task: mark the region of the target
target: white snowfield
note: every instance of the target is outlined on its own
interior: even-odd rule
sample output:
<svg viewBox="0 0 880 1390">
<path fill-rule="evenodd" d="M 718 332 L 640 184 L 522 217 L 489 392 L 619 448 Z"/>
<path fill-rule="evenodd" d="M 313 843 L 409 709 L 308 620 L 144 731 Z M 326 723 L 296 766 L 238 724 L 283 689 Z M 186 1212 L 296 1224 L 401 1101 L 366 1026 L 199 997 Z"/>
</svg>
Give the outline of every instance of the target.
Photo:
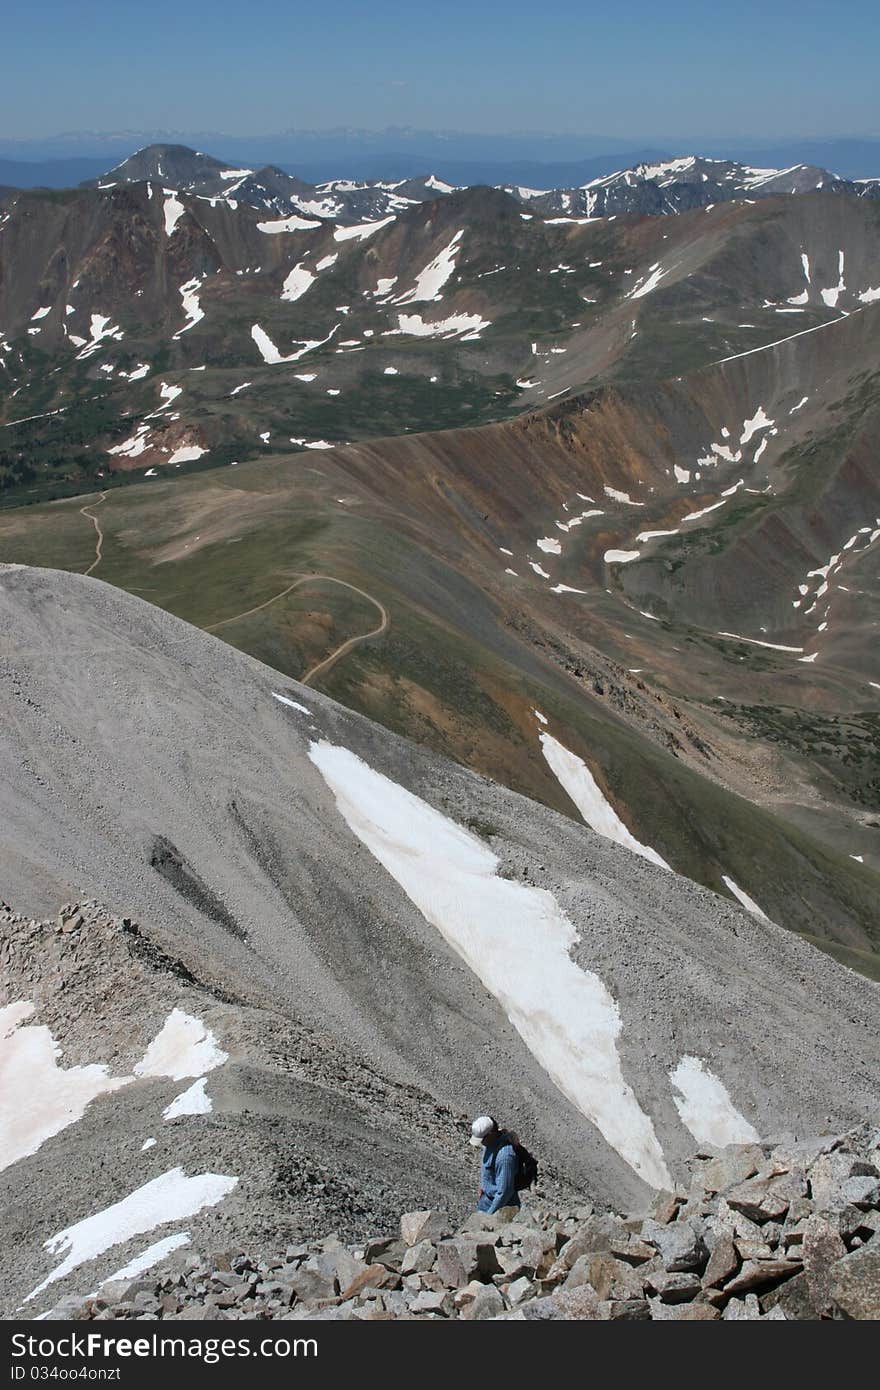
<svg viewBox="0 0 880 1390">
<path fill-rule="evenodd" d="M 231 1192 L 239 1181 L 238 1177 L 206 1173 L 187 1177 L 182 1167 L 176 1167 L 137 1189 L 115 1204 L 63 1230 L 45 1242 L 45 1248 L 51 1255 L 66 1249 L 65 1259 L 24 1299 L 29 1302 L 51 1284 L 65 1277 L 79 1266 L 96 1258 L 112 1247 L 163 1225 L 192 1216 L 207 1207 L 215 1205 Z"/>
<path fill-rule="evenodd" d="M 351 830 L 395 879 L 413 903 L 497 999 L 524 1042 L 563 1094 L 598 1128 L 610 1146 L 652 1187 L 670 1189 L 671 1178 L 652 1123 L 624 1078 L 616 1042 L 623 1025 L 618 1006 L 599 976 L 578 966 L 569 955 L 579 936 L 551 893 L 497 876 L 498 857 L 477 837 L 369 765 L 351 751 L 323 740 L 310 744 L 309 755 L 335 797 L 337 808 Z"/>
<path fill-rule="evenodd" d="M 342 242 L 353 239 L 364 240 L 397 219 L 392 215 L 383 219 L 347 227 L 337 227 L 333 232 L 335 242 Z"/>
<path fill-rule="evenodd" d="M 314 282 L 317 277 L 313 272 L 307 269 L 303 262 L 300 262 L 289 272 L 284 281 L 280 298 L 289 302 L 295 302 L 303 296 Z"/>
<path fill-rule="evenodd" d="M 194 461 L 198 459 L 208 452 L 207 448 L 197 445 L 183 445 L 174 450 L 167 460 L 170 465 L 176 465 L 185 462 Z"/>
<path fill-rule="evenodd" d="M 175 340 L 191 329 L 204 318 L 204 312 L 201 308 L 198 294 L 202 281 L 196 277 L 180 286 L 180 294 L 187 319 L 182 328 L 173 335 Z"/>
<path fill-rule="evenodd" d="M 660 867 L 669 870 L 671 866 L 654 850 L 638 841 L 620 819 L 601 791 L 583 760 L 548 733 L 542 732 L 539 736 L 543 755 L 557 779 L 577 807 L 586 823 L 596 832 L 635 852 Z"/>
<path fill-rule="evenodd" d="M 340 325 L 336 324 L 324 340 L 299 340 L 300 346 L 297 350 L 289 354 L 282 354 L 264 329 L 258 324 L 253 324 L 251 331 L 251 336 L 266 364 L 275 365 L 299 360 L 303 356 L 332 339 Z"/>
<path fill-rule="evenodd" d="M 99 1095 L 114 1091 L 128 1084 L 130 1077 L 110 1077 L 107 1066 L 96 1064 L 63 1069 L 58 1065 L 61 1049 L 46 1026 L 19 1026 L 34 1013 L 33 1003 L 21 1001 L 0 1008 L 0 1170 L 36 1152 L 45 1141 L 82 1118 L 88 1105 Z"/>
<path fill-rule="evenodd" d="M 224 1064 L 228 1059 L 228 1054 L 220 1049 L 214 1035 L 200 1020 L 175 1007 L 166 1020 L 160 1032 L 149 1046 L 143 1058 L 133 1069 L 136 1076 L 168 1077 L 177 1080 L 195 1077 Z"/>
<path fill-rule="evenodd" d="M 207 1077 L 200 1077 L 193 1085 L 176 1097 L 163 1111 L 163 1118 L 167 1121 L 181 1116 L 211 1113 L 213 1108 L 211 1100 L 205 1091 Z"/>
<path fill-rule="evenodd" d="M 304 218 L 300 216 L 293 215 L 283 219 L 257 222 L 257 229 L 265 234 L 276 234 L 293 232 L 303 230 L 312 230 L 322 225 L 320 220 Z"/>
<path fill-rule="evenodd" d="M 471 335 L 476 334 L 491 326 L 490 321 L 485 320 L 478 314 L 459 313 L 437 321 L 427 322 L 418 314 L 399 314 L 398 319 L 398 327 L 402 333 L 414 336 L 432 336 L 453 337 L 464 334 Z"/>
<path fill-rule="evenodd" d="M 698 1143 L 723 1148 L 728 1144 L 760 1143 L 760 1135 L 735 1108 L 723 1083 L 711 1072 L 702 1059 L 692 1056 L 683 1056 L 674 1070 L 669 1073 L 672 1085 L 680 1094 L 673 1097 L 680 1118 Z"/>
<path fill-rule="evenodd" d="M 164 217 L 164 226 L 166 235 L 171 236 L 185 211 L 184 205 L 172 194 L 166 197 L 163 209 Z"/>
<path fill-rule="evenodd" d="M 455 268 L 458 249 L 463 230 L 459 230 L 441 252 L 417 274 L 413 288 L 395 299 L 395 303 L 400 304 L 424 301 L 435 301 L 441 298 L 440 291 L 446 283 Z"/>
<path fill-rule="evenodd" d="M 635 289 L 630 292 L 626 297 L 632 299 L 638 299 L 651 293 L 668 273 L 671 268 L 664 269 L 657 263 L 650 267 L 649 276 L 638 283 Z"/>
<path fill-rule="evenodd" d="M 131 1075 L 112 1077 L 104 1064 L 60 1068 L 62 1050 L 45 1025 L 20 1026 L 35 1012 L 32 1004 L 24 1000 L 0 1008 L 0 1169 L 36 1152 L 46 1140 L 80 1120 L 91 1102 L 100 1095 L 121 1089 L 144 1077 L 166 1077 L 177 1080 L 199 1076 L 204 1088 L 204 1073 L 224 1064 L 229 1055 L 220 1049 L 215 1038 L 200 1020 L 175 1008 Z M 174 1113 L 206 1113 L 202 1110 L 179 1110 Z M 195 1104 L 200 1098 L 193 1094 L 189 1103 Z M 201 1097 L 210 1109 L 210 1099 Z"/>
</svg>

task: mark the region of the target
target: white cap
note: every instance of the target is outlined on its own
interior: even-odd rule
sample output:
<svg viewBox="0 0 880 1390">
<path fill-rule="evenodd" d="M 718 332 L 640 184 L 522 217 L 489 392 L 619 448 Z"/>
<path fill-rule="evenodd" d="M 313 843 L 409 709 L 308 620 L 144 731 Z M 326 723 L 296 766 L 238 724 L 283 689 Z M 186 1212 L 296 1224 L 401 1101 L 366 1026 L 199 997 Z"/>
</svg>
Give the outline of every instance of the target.
<svg viewBox="0 0 880 1390">
<path fill-rule="evenodd" d="M 496 1128 L 496 1123 L 492 1117 L 485 1115 L 481 1115 L 474 1120 L 471 1127 L 471 1137 L 470 1141 L 471 1145 L 478 1147 L 482 1146 L 485 1138 Z"/>
</svg>

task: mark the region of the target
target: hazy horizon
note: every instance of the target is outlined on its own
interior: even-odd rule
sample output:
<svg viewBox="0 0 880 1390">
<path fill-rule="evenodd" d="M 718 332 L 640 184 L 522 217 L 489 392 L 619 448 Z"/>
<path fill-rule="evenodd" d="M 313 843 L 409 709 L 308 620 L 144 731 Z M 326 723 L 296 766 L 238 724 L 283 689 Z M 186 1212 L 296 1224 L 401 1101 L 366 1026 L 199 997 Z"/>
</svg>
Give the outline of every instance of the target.
<svg viewBox="0 0 880 1390">
<path fill-rule="evenodd" d="M 0 138 L 5 144 L 155 132 L 215 138 L 270 139 L 292 131 L 449 132 L 449 112 L 456 113 L 455 135 L 643 143 L 646 131 L 672 131 L 650 139 L 677 146 L 699 132 L 703 141 L 876 138 L 878 127 L 875 60 L 880 34 L 880 12 L 864 0 L 832 5 L 823 0 L 743 0 L 731 12 L 707 8 L 696 0 L 671 0 L 662 8 L 643 0 L 609 13 L 576 0 L 547 0 L 537 17 L 527 0 L 486 0 L 480 5 L 449 0 L 440 19 L 395 0 L 378 0 L 368 8 L 352 0 L 327 0 L 316 10 L 296 0 L 251 0 L 245 10 L 233 0 L 191 0 L 184 8 L 171 0 L 155 0 L 145 27 L 141 7 L 107 0 L 45 0 L 40 7 L 14 0 L 6 6 L 0 74 Z"/>
</svg>

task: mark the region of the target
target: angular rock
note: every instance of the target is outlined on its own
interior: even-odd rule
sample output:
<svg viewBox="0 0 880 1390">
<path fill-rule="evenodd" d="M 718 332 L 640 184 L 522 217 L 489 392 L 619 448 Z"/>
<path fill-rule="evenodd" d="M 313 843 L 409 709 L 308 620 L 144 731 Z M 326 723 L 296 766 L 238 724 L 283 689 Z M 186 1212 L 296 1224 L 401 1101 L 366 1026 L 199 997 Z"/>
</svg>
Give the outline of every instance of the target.
<svg viewBox="0 0 880 1390">
<path fill-rule="evenodd" d="M 761 1307 L 768 1314 L 779 1306 L 787 1320 L 817 1320 L 817 1315 L 805 1273 L 799 1273 L 770 1291 L 761 1295 Z"/>
<path fill-rule="evenodd" d="M 290 1276 L 288 1281 L 298 1300 L 305 1302 L 311 1302 L 334 1297 L 337 1291 L 333 1277 L 322 1274 L 315 1269 L 303 1267 L 296 1271 Z"/>
<path fill-rule="evenodd" d="M 446 1214 L 433 1210 L 425 1210 L 405 1214 L 401 1216 L 400 1226 L 401 1240 L 408 1247 L 426 1240 L 436 1242 L 452 1234 L 452 1224 Z"/>
<path fill-rule="evenodd" d="M 566 1273 L 580 1256 L 587 1253 L 608 1251 L 612 1241 L 618 1242 L 627 1240 L 627 1232 L 620 1219 L 612 1215 L 600 1214 L 592 1217 L 580 1225 L 576 1232 L 562 1247 L 556 1261 Z"/>
<path fill-rule="evenodd" d="M 770 1180 L 754 1178 L 727 1191 L 725 1195 L 729 1206 L 754 1221 L 759 1223 L 784 1217 L 789 1208 L 790 1198 L 782 1191 L 774 1189 Z"/>
<path fill-rule="evenodd" d="M 836 1151 L 820 1156 L 810 1170 L 809 1178 L 812 1197 L 816 1211 L 825 1212 L 839 1210 L 849 1203 L 843 1191 L 843 1185 L 852 1174 L 854 1159 L 853 1155 L 846 1152 Z"/>
<path fill-rule="evenodd" d="M 369 1265 L 388 1252 L 396 1243 L 393 1237 L 388 1237 L 369 1241 L 365 1244 L 363 1259 Z M 308 1252 L 302 1247 L 293 1247 L 294 1251 L 302 1250 L 303 1255 Z"/>
<path fill-rule="evenodd" d="M 456 1242 L 449 1240 L 438 1243 L 436 1249 L 436 1256 L 435 1271 L 447 1287 L 455 1289 L 459 1288 L 466 1283 L 465 1267 L 463 1258 L 459 1252 Z"/>
<path fill-rule="evenodd" d="M 642 1264 L 650 1260 L 655 1254 L 655 1248 L 633 1235 L 630 1235 L 627 1241 L 612 1240 L 609 1244 L 610 1253 L 616 1258 L 634 1266 Z"/>
<path fill-rule="evenodd" d="M 724 1285 L 724 1293 L 733 1294 L 759 1287 L 783 1279 L 800 1271 L 801 1267 L 800 1263 L 781 1259 L 767 1259 L 763 1260 L 746 1260 L 734 1278 Z"/>
<path fill-rule="evenodd" d="M 588 1284 L 572 1290 L 559 1290 L 546 1297 L 534 1298 L 518 1308 L 512 1316 L 524 1320 L 601 1320 L 600 1301 L 594 1290 Z"/>
<path fill-rule="evenodd" d="M 453 1298 L 454 1306 L 458 1309 L 462 1309 L 474 1300 L 477 1294 L 484 1286 L 482 1282 L 478 1280 L 471 1280 L 469 1283 L 455 1291 Z"/>
<path fill-rule="evenodd" d="M 840 1146 L 846 1136 L 838 1135 L 784 1142 L 773 1149 L 771 1159 L 776 1163 L 791 1168 L 807 1169 L 822 1155 L 831 1152 Z"/>
<path fill-rule="evenodd" d="M 839 1233 L 828 1219 L 814 1213 L 805 1224 L 802 1243 L 803 1265 L 813 1304 L 817 1316 L 831 1316 L 831 1301 L 830 1278 L 831 1270 L 846 1254 L 846 1247 Z"/>
<path fill-rule="evenodd" d="M 648 1300 L 649 1313 L 652 1320 L 718 1320 L 721 1315 L 718 1309 L 709 1303 L 699 1301 L 676 1303 L 664 1303 L 660 1297 Z"/>
<path fill-rule="evenodd" d="M 642 1223 L 642 1236 L 659 1250 L 665 1268 L 671 1272 L 689 1271 L 701 1267 L 706 1261 L 707 1251 L 702 1235 L 689 1221 L 680 1221 L 666 1226 L 649 1219 Z"/>
<path fill-rule="evenodd" d="M 399 1281 L 397 1276 L 380 1264 L 374 1264 L 359 1272 L 347 1287 L 340 1290 L 342 1298 L 346 1300 L 365 1295 L 370 1290 L 382 1288 L 394 1288 Z"/>
<path fill-rule="evenodd" d="M 841 1191 L 846 1203 L 851 1204 L 861 1210 L 880 1207 L 880 1181 L 874 1176 L 855 1175 L 842 1182 Z"/>
<path fill-rule="evenodd" d="M 461 1317 L 465 1320 L 486 1320 L 497 1316 L 506 1310 L 507 1305 L 499 1289 L 493 1284 L 481 1285 L 472 1299 L 462 1308 Z"/>
<path fill-rule="evenodd" d="M 646 1280 L 646 1288 L 657 1294 L 663 1303 L 677 1303 L 692 1299 L 700 1292 L 701 1284 L 698 1275 L 686 1272 L 668 1272 L 661 1271 L 651 1274 Z"/>
<path fill-rule="evenodd" d="M 326 1250 L 316 1257 L 315 1267 L 320 1275 L 333 1283 L 334 1292 L 338 1293 L 341 1287 L 348 1286 L 356 1276 L 368 1267 L 364 1262 L 356 1259 L 341 1245 L 338 1249 Z"/>
<path fill-rule="evenodd" d="M 757 1298 L 754 1294 L 748 1294 L 744 1299 L 734 1298 L 730 1299 L 721 1315 L 722 1320 L 760 1320 L 762 1316 Z"/>
<path fill-rule="evenodd" d="M 840 1260 L 828 1271 L 826 1287 L 834 1305 L 846 1318 L 856 1320 L 880 1320 L 880 1248 L 876 1240 L 869 1245 L 852 1252 Z"/>
<path fill-rule="evenodd" d="M 650 1319 L 650 1308 L 647 1299 L 642 1298 L 638 1299 L 625 1299 L 603 1300 L 600 1305 L 600 1315 L 602 1319 L 615 1321 L 622 1320 L 633 1321 Z"/>
<path fill-rule="evenodd" d="M 718 1156 L 707 1163 L 699 1175 L 700 1181 L 707 1192 L 726 1192 L 728 1188 L 741 1184 L 759 1171 L 765 1161 L 762 1149 L 756 1144 L 726 1146 Z"/>
<path fill-rule="evenodd" d="M 405 1274 L 426 1272 L 434 1266 L 437 1256 L 436 1247 L 428 1240 L 423 1240 L 409 1247 L 404 1256 L 401 1265 L 401 1273 Z"/>
<path fill-rule="evenodd" d="M 660 1224 L 665 1225 L 675 1220 L 679 1208 L 682 1203 L 682 1198 L 676 1195 L 662 1192 L 657 1199 L 651 1213 L 653 1220 Z"/>
<path fill-rule="evenodd" d="M 522 1209 L 514 1206 L 509 1206 L 492 1213 L 476 1211 L 470 1214 L 460 1228 L 462 1232 L 474 1233 L 478 1232 L 495 1233 L 503 1232 L 506 1227 L 521 1223 L 523 1215 Z M 449 1230 L 444 1234 L 450 1234 Z"/>
<path fill-rule="evenodd" d="M 464 1272 L 464 1280 L 471 1280 L 477 1278 L 484 1280 L 504 1271 L 499 1261 L 495 1246 L 478 1236 L 472 1235 L 459 1235 L 448 1243 L 455 1247 Z M 437 1247 L 439 1261 L 439 1252 L 444 1243 Z M 438 1271 L 443 1278 L 442 1267 Z"/>
<path fill-rule="evenodd" d="M 526 1276 L 522 1276 L 511 1283 L 507 1291 L 507 1297 L 511 1305 L 515 1306 L 535 1296 L 535 1287 L 533 1281 Z"/>
<path fill-rule="evenodd" d="M 453 1307 L 452 1295 L 450 1291 L 434 1292 L 425 1290 L 417 1294 L 410 1305 L 411 1309 L 414 1313 L 433 1313 L 448 1317 Z"/>
<path fill-rule="evenodd" d="M 702 1279 L 703 1288 L 722 1285 L 737 1272 L 740 1262 L 739 1256 L 732 1237 L 727 1234 L 722 1234 L 716 1240 Z"/>
</svg>

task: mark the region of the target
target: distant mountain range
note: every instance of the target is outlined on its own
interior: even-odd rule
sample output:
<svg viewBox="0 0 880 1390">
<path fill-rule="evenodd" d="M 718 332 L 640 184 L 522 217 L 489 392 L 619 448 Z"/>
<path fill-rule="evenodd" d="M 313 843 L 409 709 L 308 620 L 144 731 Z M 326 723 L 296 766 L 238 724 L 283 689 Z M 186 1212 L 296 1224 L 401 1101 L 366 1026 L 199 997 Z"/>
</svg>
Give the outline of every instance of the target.
<svg viewBox="0 0 880 1390">
<path fill-rule="evenodd" d="M 235 166 L 184 146 L 157 143 L 138 151 L 87 185 L 106 190 L 124 183 L 156 182 L 169 189 L 236 205 L 241 203 L 278 216 L 296 214 L 314 221 L 330 220 L 349 223 L 396 214 L 411 205 L 453 192 L 456 186 L 430 172 L 409 179 L 361 181 L 341 178 L 314 185 L 272 164 L 259 169 Z M 799 164 L 783 169 L 750 166 L 693 155 L 611 170 L 581 184 L 547 188 L 510 183 L 501 186 L 517 201 L 545 215 L 600 217 L 625 213 L 656 215 L 710 206 L 740 198 L 753 199 L 820 190 L 870 197 L 880 197 L 880 180 L 850 181 L 818 166 Z"/>
<path fill-rule="evenodd" d="M 181 144 L 218 155 L 233 163 L 258 167 L 271 163 L 312 183 L 344 178 L 362 180 L 396 180 L 415 177 L 429 168 L 452 184 L 520 184 L 536 187 L 572 187 L 627 166 L 670 159 L 683 149 L 697 149 L 707 156 L 759 167 L 786 168 L 799 163 L 831 169 L 845 179 L 880 177 L 880 138 L 862 137 L 760 141 L 751 138 L 709 139 L 697 135 L 671 140 L 521 134 L 494 136 L 392 129 L 385 131 L 290 132 L 256 137 L 229 136 L 213 132 L 122 132 L 107 134 L 84 132 L 37 140 L 0 140 L 0 185 L 64 187 L 98 176 L 135 149 L 155 144 Z"/>
</svg>

